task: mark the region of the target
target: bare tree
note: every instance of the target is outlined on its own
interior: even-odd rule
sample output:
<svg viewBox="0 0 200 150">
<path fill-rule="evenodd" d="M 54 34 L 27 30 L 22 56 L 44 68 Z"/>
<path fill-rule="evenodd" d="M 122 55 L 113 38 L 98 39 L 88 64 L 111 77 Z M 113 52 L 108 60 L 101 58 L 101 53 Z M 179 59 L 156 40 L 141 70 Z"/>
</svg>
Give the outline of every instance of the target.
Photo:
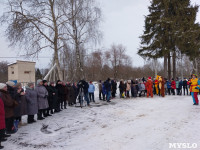
<svg viewBox="0 0 200 150">
<path fill-rule="evenodd" d="M 6 35 L 11 42 L 11 45 L 18 45 L 26 50 L 28 56 L 36 55 L 45 49 L 49 50 L 52 49 L 54 53 L 54 58 L 53 62 L 56 62 L 59 77 L 62 81 L 63 78 L 59 60 L 59 51 L 63 48 L 64 44 L 63 42 L 66 41 L 71 40 L 72 44 L 74 44 L 76 48 L 77 61 L 79 65 L 80 70 L 83 70 L 80 58 L 80 45 L 86 42 L 90 39 L 95 39 L 98 31 L 97 31 L 99 20 L 101 13 L 100 9 L 94 5 L 94 0 L 7 0 L 8 11 L 4 13 L 1 19 L 1 23 L 7 23 Z"/>
<path fill-rule="evenodd" d="M 0 82 L 4 83 L 8 81 L 8 65 L 7 67 L 8 63 L 8 62 L 3 61 L 1 62 L 0 63 Z"/>
<path fill-rule="evenodd" d="M 101 33 L 99 29 L 99 24 L 101 20 L 101 9 L 96 5 L 95 0 L 65 0 L 65 8 L 64 12 L 66 19 L 67 17 L 69 21 L 64 24 L 68 34 L 70 42 L 74 48 L 76 52 L 77 75 L 79 79 L 84 78 L 84 72 L 83 61 L 81 59 L 81 49 L 85 49 L 86 44 L 87 44 L 91 41 L 97 43 L 101 36 Z"/>
</svg>

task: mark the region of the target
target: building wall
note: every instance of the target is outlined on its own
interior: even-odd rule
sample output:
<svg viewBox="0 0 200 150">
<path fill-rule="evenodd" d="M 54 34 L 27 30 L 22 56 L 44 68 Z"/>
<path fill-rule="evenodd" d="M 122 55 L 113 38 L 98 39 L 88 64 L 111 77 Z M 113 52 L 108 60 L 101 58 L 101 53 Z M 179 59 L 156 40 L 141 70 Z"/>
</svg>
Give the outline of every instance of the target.
<svg viewBox="0 0 200 150">
<path fill-rule="evenodd" d="M 35 82 L 35 62 L 18 61 L 17 62 L 17 63 L 9 65 L 8 68 L 8 80 L 17 80 L 17 82 L 22 83 Z M 13 73 L 14 70 L 14 75 Z"/>
<path fill-rule="evenodd" d="M 18 62 L 18 82 L 35 82 L 35 63 L 30 63 Z"/>
<path fill-rule="evenodd" d="M 18 65 L 17 64 L 13 64 L 13 65 L 8 66 L 8 80 L 18 80 Z"/>
</svg>

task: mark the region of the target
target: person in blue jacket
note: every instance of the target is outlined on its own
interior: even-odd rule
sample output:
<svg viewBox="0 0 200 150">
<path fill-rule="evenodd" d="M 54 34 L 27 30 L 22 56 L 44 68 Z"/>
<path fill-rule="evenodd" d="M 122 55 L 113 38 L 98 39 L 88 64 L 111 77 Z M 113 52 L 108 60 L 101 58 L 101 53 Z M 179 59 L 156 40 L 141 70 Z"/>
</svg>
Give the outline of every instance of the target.
<svg viewBox="0 0 200 150">
<path fill-rule="evenodd" d="M 168 79 L 167 81 L 167 84 L 168 94 L 171 95 L 171 83 Z"/>
<path fill-rule="evenodd" d="M 178 95 L 182 95 L 182 92 L 183 82 L 182 79 L 179 83 L 179 91 Z"/>
<path fill-rule="evenodd" d="M 106 92 L 106 96 L 107 102 L 110 102 L 111 96 L 111 82 L 110 78 L 108 78 L 105 83 Z"/>
<path fill-rule="evenodd" d="M 105 97 L 107 92 L 106 93 L 105 83 L 103 83 L 102 86 L 102 91 L 103 97 L 103 101 L 105 101 Z"/>
<path fill-rule="evenodd" d="M 95 102 L 94 97 L 95 86 L 94 85 L 92 82 L 93 81 L 90 81 L 89 88 L 88 89 L 90 102 Z"/>
</svg>

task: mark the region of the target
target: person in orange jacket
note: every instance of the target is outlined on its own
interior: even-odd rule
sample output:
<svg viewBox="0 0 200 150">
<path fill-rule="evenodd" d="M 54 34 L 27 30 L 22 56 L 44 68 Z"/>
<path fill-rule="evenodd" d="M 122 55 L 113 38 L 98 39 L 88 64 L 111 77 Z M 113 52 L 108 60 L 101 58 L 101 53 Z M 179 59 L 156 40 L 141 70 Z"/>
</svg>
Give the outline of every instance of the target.
<svg viewBox="0 0 200 150">
<path fill-rule="evenodd" d="M 199 83 L 199 81 L 196 74 L 193 74 L 192 77 L 193 78 L 189 81 L 190 85 L 190 90 L 193 100 L 194 104 L 192 105 L 199 105 L 198 95 L 199 91 L 199 87 L 200 89 L 199 85 L 198 81 Z"/>
<path fill-rule="evenodd" d="M 145 87 L 146 85 L 147 95 L 147 99 L 149 96 L 150 95 L 153 99 L 153 80 L 152 82 L 151 77 L 149 77 L 147 81 Z"/>
</svg>

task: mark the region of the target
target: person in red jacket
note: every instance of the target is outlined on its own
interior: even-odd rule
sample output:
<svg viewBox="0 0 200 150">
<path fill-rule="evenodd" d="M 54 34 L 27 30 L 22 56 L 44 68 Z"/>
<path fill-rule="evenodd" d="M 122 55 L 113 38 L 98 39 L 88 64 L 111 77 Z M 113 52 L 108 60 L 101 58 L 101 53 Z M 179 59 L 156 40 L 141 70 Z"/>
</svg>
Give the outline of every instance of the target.
<svg viewBox="0 0 200 150">
<path fill-rule="evenodd" d="M 4 104 L 2 99 L 0 95 L 0 149 L 3 149 L 4 148 L 1 144 L 2 141 L 6 141 L 6 139 L 4 137 L 5 127 L 6 129 L 5 122 L 5 115 Z"/>
<path fill-rule="evenodd" d="M 148 99 L 149 95 L 153 98 L 153 80 L 152 82 L 151 77 L 149 77 L 145 85 L 147 92 L 147 97 Z"/>
<path fill-rule="evenodd" d="M 171 85 L 171 89 L 174 96 L 175 95 L 176 83 L 172 77 Z"/>
</svg>

